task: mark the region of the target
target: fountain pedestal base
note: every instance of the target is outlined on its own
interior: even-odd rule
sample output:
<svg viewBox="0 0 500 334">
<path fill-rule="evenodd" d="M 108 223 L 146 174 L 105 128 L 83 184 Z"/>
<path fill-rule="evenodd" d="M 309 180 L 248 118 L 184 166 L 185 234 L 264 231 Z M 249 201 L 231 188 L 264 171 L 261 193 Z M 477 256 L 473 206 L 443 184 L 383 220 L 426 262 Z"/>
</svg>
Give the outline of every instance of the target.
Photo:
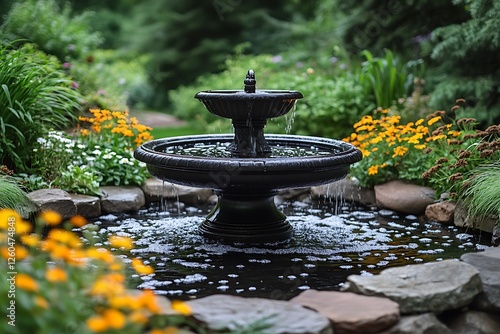
<svg viewBox="0 0 500 334">
<path fill-rule="evenodd" d="M 292 228 L 286 219 L 286 217 L 276 206 L 274 200 L 275 193 L 253 194 L 245 195 L 222 192 L 219 196 L 218 203 L 199 228 L 201 232 L 207 238 L 233 242 L 256 243 L 267 243 L 287 240 L 292 236 Z"/>
</svg>

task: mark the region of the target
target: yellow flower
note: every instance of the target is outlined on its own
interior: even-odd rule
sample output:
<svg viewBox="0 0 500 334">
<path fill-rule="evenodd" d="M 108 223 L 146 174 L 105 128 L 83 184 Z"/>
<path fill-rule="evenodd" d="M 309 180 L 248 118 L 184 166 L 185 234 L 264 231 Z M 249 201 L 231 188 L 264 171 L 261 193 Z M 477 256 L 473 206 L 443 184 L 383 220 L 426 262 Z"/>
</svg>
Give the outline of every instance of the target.
<svg viewBox="0 0 500 334">
<path fill-rule="evenodd" d="M 44 211 L 40 214 L 40 218 L 48 225 L 55 226 L 55 225 L 59 225 L 62 221 L 62 216 L 58 212 L 51 210 L 46 210 L 48 211 Z"/>
<path fill-rule="evenodd" d="M 192 314 L 191 307 L 186 303 L 182 301 L 177 300 L 173 300 L 171 303 L 171 305 L 172 309 L 185 316 L 188 316 Z"/>
<path fill-rule="evenodd" d="M 76 227 L 80 227 L 84 226 L 87 222 L 85 218 L 83 216 L 79 215 L 76 215 L 69 219 L 70 223 Z"/>
<path fill-rule="evenodd" d="M 87 250 L 87 256 L 90 258 L 102 261 L 108 264 L 109 264 L 113 263 L 114 259 L 113 255 L 107 250 L 103 248 L 96 248 L 92 247 Z"/>
<path fill-rule="evenodd" d="M 14 248 L 13 253 L 11 248 L 11 252 L 7 247 L 1 247 L 0 250 L 1 255 L 6 259 L 13 257 L 18 260 L 22 260 L 28 256 L 28 252 L 26 248 L 22 246 L 18 245 L 15 245 Z"/>
<path fill-rule="evenodd" d="M 80 134 L 84 136 L 88 136 L 90 133 L 91 132 L 87 129 L 81 129 L 80 132 Z"/>
<path fill-rule="evenodd" d="M 150 290 L 144 290 L 142 294 L 138 297 L 137 302 L 140 305 L 148 309 L 150 312 L 154 313 L 158 313 L 162 310 L 161 309 L 157 302 L 156 297 L 152 291 Z"/>
<path fill-rule="evenodd" d="M 118 236 L 114 235 L 109 237 L 109 240 L 111 247 L 119 248 L 123 248 L 127 250 L 129 250 L 133 248 L 133 242 L 131 238 L 123 236 Z"/>
<path fill-rule="evenodd" d="M 109 300 L 109 304 L 112 308 L 119 309 L 137 309 L 141 306 L 136 302 L 135 298 L 129 295 L 119 295 L 117 296 L 112 296 Z"/>
<path fill-rule="evenodd" d="M 135 257 L 132 261 L 132 266 L 137 273 L 143 275 L 148 275 L 153 273 L 154 271 L 154 269 L 150 266 L 145 265 L 142 261 L 136 258 Z"/>
<path fill-rule="evenodd" d="M 16 234 L 20 235 L 27 233 L 31 231 L 31 226 L 29 222 L 24 221 L 20 215 L 15 211 L 11 209 L 0 209 L 0 230 L 8 230 L 14 228 Z"/>
<path fill-rule="evenodd" d="M 48 239 L 60 242 L 60 243 L 65 244 L 73 248 L 77 248 L 82 246 L 82 244 L 78 236 L 71 232 L 63 229 L 54 229 L 49 232 Z"/>
<path fill-rule="evenodd" d="M 373 165 L 375 166 L 370 166 L 368 169 L 368 175 L 374 175 L 378 174 L 378 165 Z"/>
<path fill-rule="evenodd" d="M 47 280 L 51 282 L 63 282 L 67 280 L 67 274 L 64 270 L 60 268 L 54 267 L 55 268 L 50 268 L 47 270 L 45 275 Z"/>
<path fill-rule="evenodd" d="M 124 314 L 118 310 L 114 309 L 108 309 L 103 312 L 103 317 L 107 323 L 108 327 L 111 328 L 116 329 L 120 329 L 124 327 L 126 322 L 126 318 Z"/>
<path fill-rule="evenodd" d="M 163 329 L 154 329 L 149 332 L 149 334 L 175 334 L 179 332 L 178 328 L 173 326 L 169 326 Z"/>
<path fill-rule="evenodd" d="M 108 328 L 108 324 L 104 318 L 99 316 L 94 316 L 88 319 L 87 318 L 86 324 L 88 328 L 94 332 L 102 332 L 107 330 Z"/>
<path fill-rule="evenodd" d="M 393 153 L 392 158 L 395 158 L 397 156 L 404 156 L 405 154 L 408 150 L 408 148 L 403 146 L 398 146 L 393 150 L 394 154 Z"/>
<path fill-rule="evenodd" d="M 441 121 L 441 116 L 436 116 L 428 120 L 427 124 L 430 126 L 439 121 L 440 119 Z"/>
<path fill-rule="evenodd" d="M 40 242 L 40 236 L 36 234 L 31 234 L 27 235 L 22 235 L 21 238 L 21 242 L 26 245 L 32 247 L 36 247 Z"/>
<path fill-rule="evenodd" d="M 28 291 L 38 291 L 38 285 L 36 281 L 30 276 L 26 274 L 22 273 L 16 275 L 16 287 Z"/>
<path fill-rule="evenodd" d="M 45 298 L 38 296 L 36 296 L 35 299 L 35 304 L 40 307 L 44 309 L 47 309 L 49 305 L 48 304 L 47 300 Z"/>
</svg>

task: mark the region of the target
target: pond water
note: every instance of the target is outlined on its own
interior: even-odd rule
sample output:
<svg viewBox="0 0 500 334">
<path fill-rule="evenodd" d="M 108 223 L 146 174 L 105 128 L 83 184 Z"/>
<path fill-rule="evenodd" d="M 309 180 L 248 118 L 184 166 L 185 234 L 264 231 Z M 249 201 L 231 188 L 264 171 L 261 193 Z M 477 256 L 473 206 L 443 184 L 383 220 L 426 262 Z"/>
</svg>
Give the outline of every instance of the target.
<svg viewBox="0 0 500 334">
<path fill-rule="evenodd" d="M 100 228 L 96 233 L 105 238 L 109 233 L 133 237 L 136 243 L 132 255 L 155 267 L 155 274 L 141 278 L 132 276 L 133 283 L 139 288 L 150 288 L 171 298 L 185 300 L 215 294 L 228 294 L 249 297 L 262 297 L 287 300 L 307 289 L 328 290 L 339 290 L 349 274 L 373 275 L 386 268 L 411 264 L 457 258 L 463 253 L 479 251 L 489 246 L 490 235 L 475 235 L 466 230 L 427 221 L 414 216 L 401 216 L 391 211 L 348 205 L 337 207 L 331 202 L 285 202 L 278 206 L 287 215 L 294 230 L 294 237 L 287 242 L 257 246 L 251 246 L 240 244 L 226 245 L 206 239 L 199 235 L 197 230 L 210 208 L 187 207 L 181 210 L 172 204 L 165 210 L 154 207 L 132 214 L 102 216 L 94 221 Z"/>
</svg>

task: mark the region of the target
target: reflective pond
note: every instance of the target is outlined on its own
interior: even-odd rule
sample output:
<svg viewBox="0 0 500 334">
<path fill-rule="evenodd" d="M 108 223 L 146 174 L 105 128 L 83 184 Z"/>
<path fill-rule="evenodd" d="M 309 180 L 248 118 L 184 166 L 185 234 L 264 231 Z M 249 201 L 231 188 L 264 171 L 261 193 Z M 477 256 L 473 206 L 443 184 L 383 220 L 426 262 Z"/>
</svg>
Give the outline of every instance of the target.
<svg viewBox="0 0 500 334">
<path fill-rule="evenodd" d="M 262 297 L 288 300 L 306 289 L 329 290 L 339 290 L 349 274 L 373 275 L 386 268 L 411 264 L 457 258 L 464 253 L 482 250 L 489 245 L 490 234 L 473 234 L 465 229 L 429 222 L 414 216 L 402 216 L 388 210 L 345 205 L 337 208 L 330 202 L 284 202 L 278 207 L 287 215 L 294 230 L 294 237 L 287 242 L 254 246 L 240 244 L 226 245 L 206 239 L 198 234 L 198 228 L 210 208 L 187 207 L 179 211 L 173 202 L 165 211 L 155 207 L 133 214 L 111 215 L 101 216 L 93 222 L 100 226 L 96 233 L 104 239 L 109 233 L 132 237 L 137 245 L 131 253 L 157 269 L 154 274 L 141 278 L 133 275 L 133 282 L 140 288 L 150 288 L 171 298 L 183 300 L 221 293 L 249 297 Z"/>
</svg>

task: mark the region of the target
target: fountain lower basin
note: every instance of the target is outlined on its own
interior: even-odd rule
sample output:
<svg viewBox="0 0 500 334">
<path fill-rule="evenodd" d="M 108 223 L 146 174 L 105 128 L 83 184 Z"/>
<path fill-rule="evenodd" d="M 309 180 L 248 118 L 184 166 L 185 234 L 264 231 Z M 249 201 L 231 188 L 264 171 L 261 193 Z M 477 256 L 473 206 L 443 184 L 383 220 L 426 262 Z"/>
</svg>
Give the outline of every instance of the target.
<svg viewBox="0 0 500 334">
<path fill-rule="evenodd" d="M 345 177 L 349 170 L 349 166 L 361 159 L 361 152 L 350 144 L 334 139 L 305 136 L 283 135 L 269 135 L 265 137 L 270 147 L 286 147 L 322 151 L 319 155 L 283 157 L 256 157 L 251 159 L 234 157 L 196 156 L 168 153 L 171 149 L 179 147 L 192 147 L 196 145 L 230 145 L 234 137 L 231 133 L 220 135 L 202 135 L 175 137 L 155 140 L 145 143 L 134 152 L 135 158 L 147 164 L 148 171 L 154 176 L 164 181 L 188 186 L 214 189 L 219 197 L 218 203 L 199 228 L 202 234 L 210 238 L 234 242 L 261 243 L 280 241 L 288 239 L 292 236 L 292 228 L 285 216 L 275 205 L 274 196 L 279 190 L 314 186 L 336 181 Z"/>
</svg>

